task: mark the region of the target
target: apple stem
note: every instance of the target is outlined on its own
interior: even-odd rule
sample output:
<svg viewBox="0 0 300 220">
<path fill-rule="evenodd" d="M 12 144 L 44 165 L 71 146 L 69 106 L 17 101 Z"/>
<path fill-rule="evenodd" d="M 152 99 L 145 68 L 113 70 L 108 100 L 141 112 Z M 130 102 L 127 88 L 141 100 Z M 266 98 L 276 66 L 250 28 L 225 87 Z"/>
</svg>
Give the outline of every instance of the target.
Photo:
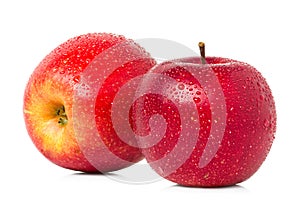
<svg viewBox="0 0 300 220">
<path fill-rule="evenodd" d="M 202 64 L 206 64 L 205 55 L 205 43 L 203 42 L 199 42 L 198 45 L 200 52 L 201 60 Z"/>
</svg>

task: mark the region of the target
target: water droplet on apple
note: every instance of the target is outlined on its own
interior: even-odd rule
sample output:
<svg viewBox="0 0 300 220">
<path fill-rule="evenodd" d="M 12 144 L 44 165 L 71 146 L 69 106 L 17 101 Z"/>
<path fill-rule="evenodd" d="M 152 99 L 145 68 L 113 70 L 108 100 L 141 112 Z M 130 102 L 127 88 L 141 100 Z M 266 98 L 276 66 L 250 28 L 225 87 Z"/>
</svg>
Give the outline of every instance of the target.
<svg viewBox="0 0 300 220">
<path fill-rule="evenodd" d="M 264 121 L 264 124 L 263 124 L 265 128 L 268 128 L 270 124 L 268 120 L 266 118 Z"/>
<path fill-rule="evenodd" d="M 202 100 L 198 97 L 194 97 L 193 99 L 195 103 L 198 103 Z"/>
<path fill-rule="evenodd" d="M 73 80 L 76 84 L 77 83 L 80 81 L 80 75 L 78 75 L 74 77 Z"/>
<path fill-rule="evenodd" d="M 181 83 L 181 84 L 178 85 L 178 89 L 181 90 L 183 90 L 185 87 L 185 85 Z"/>
<path fill-rule="evenodd" d="M 263 95 L 260 95 L 260 100 L 263 101 L 264 99 Z"/>
</svg>

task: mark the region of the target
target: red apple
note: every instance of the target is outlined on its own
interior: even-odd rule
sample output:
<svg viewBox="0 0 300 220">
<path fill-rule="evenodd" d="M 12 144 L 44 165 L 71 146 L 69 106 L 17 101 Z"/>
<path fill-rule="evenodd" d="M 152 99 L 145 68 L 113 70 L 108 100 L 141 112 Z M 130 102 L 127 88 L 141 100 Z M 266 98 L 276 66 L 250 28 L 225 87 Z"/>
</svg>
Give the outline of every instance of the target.
<svg viewBox="0 0 300 220">
<path fill-rule="evenodd" d="M 215 57 L 204 57 L 204 44 L 200 43 L 201 57 L 190 57 L 161 63 L 144 76 L 137 91 L 135 104 L 131 107 L 131 121 L 133 129 L 140 138 L 139 145 L 143 149 L 143 153 L 150 165 L 158 174 L 171 181 L 186 186 L 209 187 L 228 186 L 244 181 L 254 174 L 264 161 L 272 145 L 276 128 L 276 114 L 274 101 L 269 87 L 262 75 L 253 67 L 243 62 L 225 58 Z"/>
<path fill-rule="evenodd" d="M 70 169 L 87 172 L 105 172 L 124 168 L 142 159 L 143 157 L 140 150 L 121 140 L 116 133 L 111 122 L 111 110 L 114 97 L 122 85 L 132 78 L 145 73 L 156 63 L 145 50 L 131 40 L 119 35 L 103 33 L 96 33 L 75 37 L 60 45 L 44 58 L 31 75 L 24 94 L 24 116 L 27 129 L 30 136 L 37 149 L 48 159 L 59 166 Z"/>
</svg>

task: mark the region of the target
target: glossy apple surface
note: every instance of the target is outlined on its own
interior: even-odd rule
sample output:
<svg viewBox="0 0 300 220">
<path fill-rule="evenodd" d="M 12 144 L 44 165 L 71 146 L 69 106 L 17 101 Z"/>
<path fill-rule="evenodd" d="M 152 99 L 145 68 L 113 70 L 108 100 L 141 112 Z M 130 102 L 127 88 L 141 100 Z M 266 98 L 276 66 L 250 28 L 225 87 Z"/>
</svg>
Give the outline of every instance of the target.
<svg viewBox="0 0 300 220">
<path fill-rule="evenodd" d="M 245 63 L 229 59 L 216 57 L 206 57 L 206 64 L 202 64 L 200 57 L 191 57 L 162 63 L 150 71 L 142 80 L 137 93 L 137 99 L 131 109 L 133 129 L 141 137 L 145 137 L 139 143 L 147 160 L 152 168 L 163 177 L 180 185 L 202 187 L 215 187 L 232 185 L 246 180 L 257 171 L 265 159 L 272 145 L 276 128 L 276 117 L 275 104 L 269 87 L 262 75 L 253 67 Z M 160 136 L 159 141 L 153 139 Z M 148 141 L 144 141 L 148 135 Z"/>
<path fill-rule="evenodd" d="M 107 172 L 127 167 L 143 158 L 140 149 L 133 147 L 119 139 L 113 127 L 111 120 L 111 110 L 114 97 L 122 85 L 132 78 L 145 73 L 156 63 L 145 50 L 131 40 L 118 35 L 103 33 L 93 33 L 79 36 L 71 39 L 60 45 L 44 58 L 34 71 L 27 84 L 24 96 L 24 116 L 27 129 L 30 136 L 37 149 L 47 158 L 54 163 L 65 168 L 87 172 Z M 118 65 L 108 71 L 108 67 L 119 61 Z M 82 122 L 83 118 L 90 120 Z M 84 136 L 87 132 L 90 136 Z"/>
</svg>

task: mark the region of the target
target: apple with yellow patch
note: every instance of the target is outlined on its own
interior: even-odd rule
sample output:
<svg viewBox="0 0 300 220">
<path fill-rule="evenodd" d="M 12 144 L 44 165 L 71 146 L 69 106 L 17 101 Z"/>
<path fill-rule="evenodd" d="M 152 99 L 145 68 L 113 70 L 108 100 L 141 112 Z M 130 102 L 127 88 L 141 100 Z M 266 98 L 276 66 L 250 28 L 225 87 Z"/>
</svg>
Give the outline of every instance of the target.
<svg viewBox="0 0 300 220">
<path fill-rule="evenodd" d="M 123 36 L 104 33 L 93 33 L 79 36 L 71 39 L 60 45 L 44 58 L 34 71 L 29 80 L 25 90 L 24 99 L 24 118 L 28 132 L 37 149 L 47 158 L 54 163 L 65 168 L 86 172 L 106 172 L 121 169 L 139 161 L 143 158 L 141 151 L 120 139 L 114 129 L 111 117 L 113 99 L 123 85 L 132 78 L 145 73 L 156 63 L 145 50 L 137 44 Z M 87 94 L 80 94 L 84 85 L 92 88 L 90 78 L 97 82 L 97 80 L 104 80 L 97 94 L 91 97 Z M 125 62 L 113 70 L 107 75 L 106 67 L 117 60 Z M 75 112 L 77 118 L 90 118 L 95 120 L 81 125 L 74 116 Z M 86 140 L 78 131 L 82 133 L 92 133 Z M 86 110 L 91 107 L 90 103 L 94 103 L 91 111 Z M 105 53 L 102 58 L 102 64 L 98 57 Z M 92 142 L 91 140 L 99 140 L 99 136 L 101 141 Z M 128 54 L 134 50 L 134 55 Z M 112 56 L 104 62 L 107 56 Z M 94 131 L 88 130 L 95 127 Z M 82 100 L 78 101 L 79 96 Z M 131 55 L 132 59 L 128 60 Z M 94 60 L 98 61 L 93 64 Z"/>
</svg>

